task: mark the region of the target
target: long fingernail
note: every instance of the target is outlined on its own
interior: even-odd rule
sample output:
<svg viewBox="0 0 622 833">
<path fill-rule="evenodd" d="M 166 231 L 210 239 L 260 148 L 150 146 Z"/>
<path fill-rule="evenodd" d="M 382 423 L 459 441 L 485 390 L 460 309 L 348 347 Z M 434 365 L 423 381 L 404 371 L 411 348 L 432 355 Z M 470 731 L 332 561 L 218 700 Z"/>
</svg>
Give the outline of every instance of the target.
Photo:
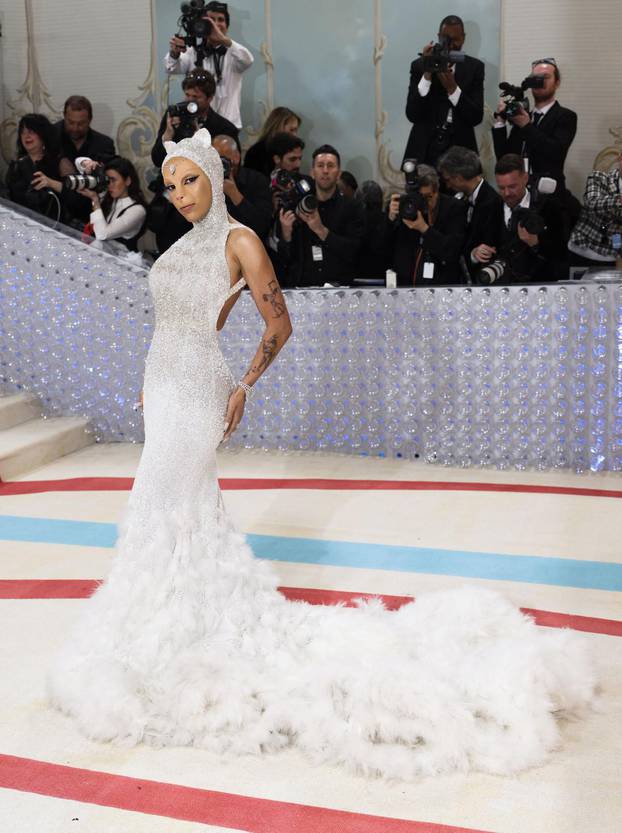
<svg viewBox="0 0 622 833">
<path fill-rule="evenodd" d="M 224 425 L 224 431 L 226 431 L 227 430 L 229 426 L 229 422 L 225 422 Z"/>
</svg>

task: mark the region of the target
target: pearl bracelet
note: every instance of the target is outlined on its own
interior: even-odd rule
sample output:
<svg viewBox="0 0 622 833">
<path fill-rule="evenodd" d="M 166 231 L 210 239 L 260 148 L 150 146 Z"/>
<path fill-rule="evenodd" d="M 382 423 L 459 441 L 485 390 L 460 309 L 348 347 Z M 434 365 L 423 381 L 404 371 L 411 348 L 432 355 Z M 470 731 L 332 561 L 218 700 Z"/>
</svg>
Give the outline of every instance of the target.
<svg viewBox="0 0 622 833">
<path fill-rule="evenodd" d="M 253 394 L 253 388 L 248 384 L 242 381 L 237 382 L 237 387 L 242 389 L 245 393 L 247 399 L 250 400 Z"/>
</svg>

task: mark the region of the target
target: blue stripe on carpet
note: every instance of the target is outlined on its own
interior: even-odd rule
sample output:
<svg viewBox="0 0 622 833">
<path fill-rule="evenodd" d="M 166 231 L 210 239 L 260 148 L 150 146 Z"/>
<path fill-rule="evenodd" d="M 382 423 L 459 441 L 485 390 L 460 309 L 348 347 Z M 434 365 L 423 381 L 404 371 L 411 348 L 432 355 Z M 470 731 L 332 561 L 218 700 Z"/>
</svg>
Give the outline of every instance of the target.
<svg viewBox="0 0 622 833">
<path fill-rule="evenodd" d="M 278 561 L 467 577 L 615 591 L 622 591 L 622 564 L 561 558 L 474 552 L 325 540 L 249 534 L 247 539 L 257 557 Z M 115 524 L 0 515 L 0 540 L 56 543 L 88 547 L 113 547 L 116 536 Z"/>
</svg>

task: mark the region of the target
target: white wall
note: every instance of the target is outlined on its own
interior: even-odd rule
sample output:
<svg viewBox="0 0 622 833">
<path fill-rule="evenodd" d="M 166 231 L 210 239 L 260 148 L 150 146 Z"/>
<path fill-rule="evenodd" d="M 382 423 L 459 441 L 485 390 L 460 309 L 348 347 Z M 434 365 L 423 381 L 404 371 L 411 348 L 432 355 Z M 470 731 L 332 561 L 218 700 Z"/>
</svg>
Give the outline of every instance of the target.
<svg viewBox="0 0 622 833">
<path fill-rule="evenodd" d="M 566 163 L 568 185 L 578 197 L 582 196 L 586 175 L 600 151 L 616 142 L 608 130 L 617 128 L 620 134 L 619 150 L 622 151 L 622 69 L 619 56 L 619 41 L 622 30 L 622 1 L 613 0 L 503 0 L 502 13 L 501 74 L 504 80 L 517 84 L 529 73 L 531 61 L 544 57 L 555 57 L 563 75 L 558 97 L 560 102 L 578 113 L 578 130 Z"/>
</svg>

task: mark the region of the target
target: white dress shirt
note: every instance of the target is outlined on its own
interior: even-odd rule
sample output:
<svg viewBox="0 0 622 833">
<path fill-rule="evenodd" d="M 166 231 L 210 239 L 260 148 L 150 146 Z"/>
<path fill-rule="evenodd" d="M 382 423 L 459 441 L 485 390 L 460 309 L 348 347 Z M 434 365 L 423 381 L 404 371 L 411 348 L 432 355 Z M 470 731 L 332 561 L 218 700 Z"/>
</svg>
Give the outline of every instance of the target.
<svg viewBox="0 0 622 833">
<path fill-rule="evenodd" d="M 132 197 L 129 196 L 113 201 L 108 218 L 105 217 L 101 208 L 94 211 L 90 214 L 90 221 L 93 226 L 95 236 L 97 240 L 111 240 L 119 238 L 129 239 L 137 235 L 143 224 L 146 214 L 146 209 L 141 205 L 135 202 Z M 124 214 L 120 218 L 119 215 L 123 210 Z"/>
<path fill-rule="evenodd" d="M 506 227 L 509 227 L 512 215 L 514 209 L 511 209 L 504 201 L 504 220 Z M 530 192 L 526 190 L 525 194 L 518 207 L 529 208 L 530 204 Z"/>
<path fill-rule="evenodd" d="M 222 62 L 222 78 L 216 85 L 216 92 L 210 106 L 219 114 L 230 121 L 238 128 L 242 127 L 240 108 L 242 77 L 243 72 L 251 66 L 254 60 L 250 51 L 242 45 L 232 40 L 231 45 L 227 49 Z M 167 74 L 186 74 L 196 67 L 196 50 L 192 47 L 187 47 L 186 51 L 181 53 L 177 59 L 172 58 L 168 52 L 164 59 L 164 64 Z M 208 71 L 217 79 L 213 56 L 208 56 L 203 63 L 203 68 Z"/>
<path fill-rule="evenodd" d="M 423 74 L 418 85 L 418 90 L 421 97 L 425 97 L 429 92 L 432 84 L 432 80 L 427 80 Z M 455 108 L 459 102 L 461 94 L 461 89 L 458 85 L 456 89 L 452 94 L 447 96 L 450 102 Z M 451 64 L 450 70 L 455 76 L 455 64 Z"/>
</svg>

